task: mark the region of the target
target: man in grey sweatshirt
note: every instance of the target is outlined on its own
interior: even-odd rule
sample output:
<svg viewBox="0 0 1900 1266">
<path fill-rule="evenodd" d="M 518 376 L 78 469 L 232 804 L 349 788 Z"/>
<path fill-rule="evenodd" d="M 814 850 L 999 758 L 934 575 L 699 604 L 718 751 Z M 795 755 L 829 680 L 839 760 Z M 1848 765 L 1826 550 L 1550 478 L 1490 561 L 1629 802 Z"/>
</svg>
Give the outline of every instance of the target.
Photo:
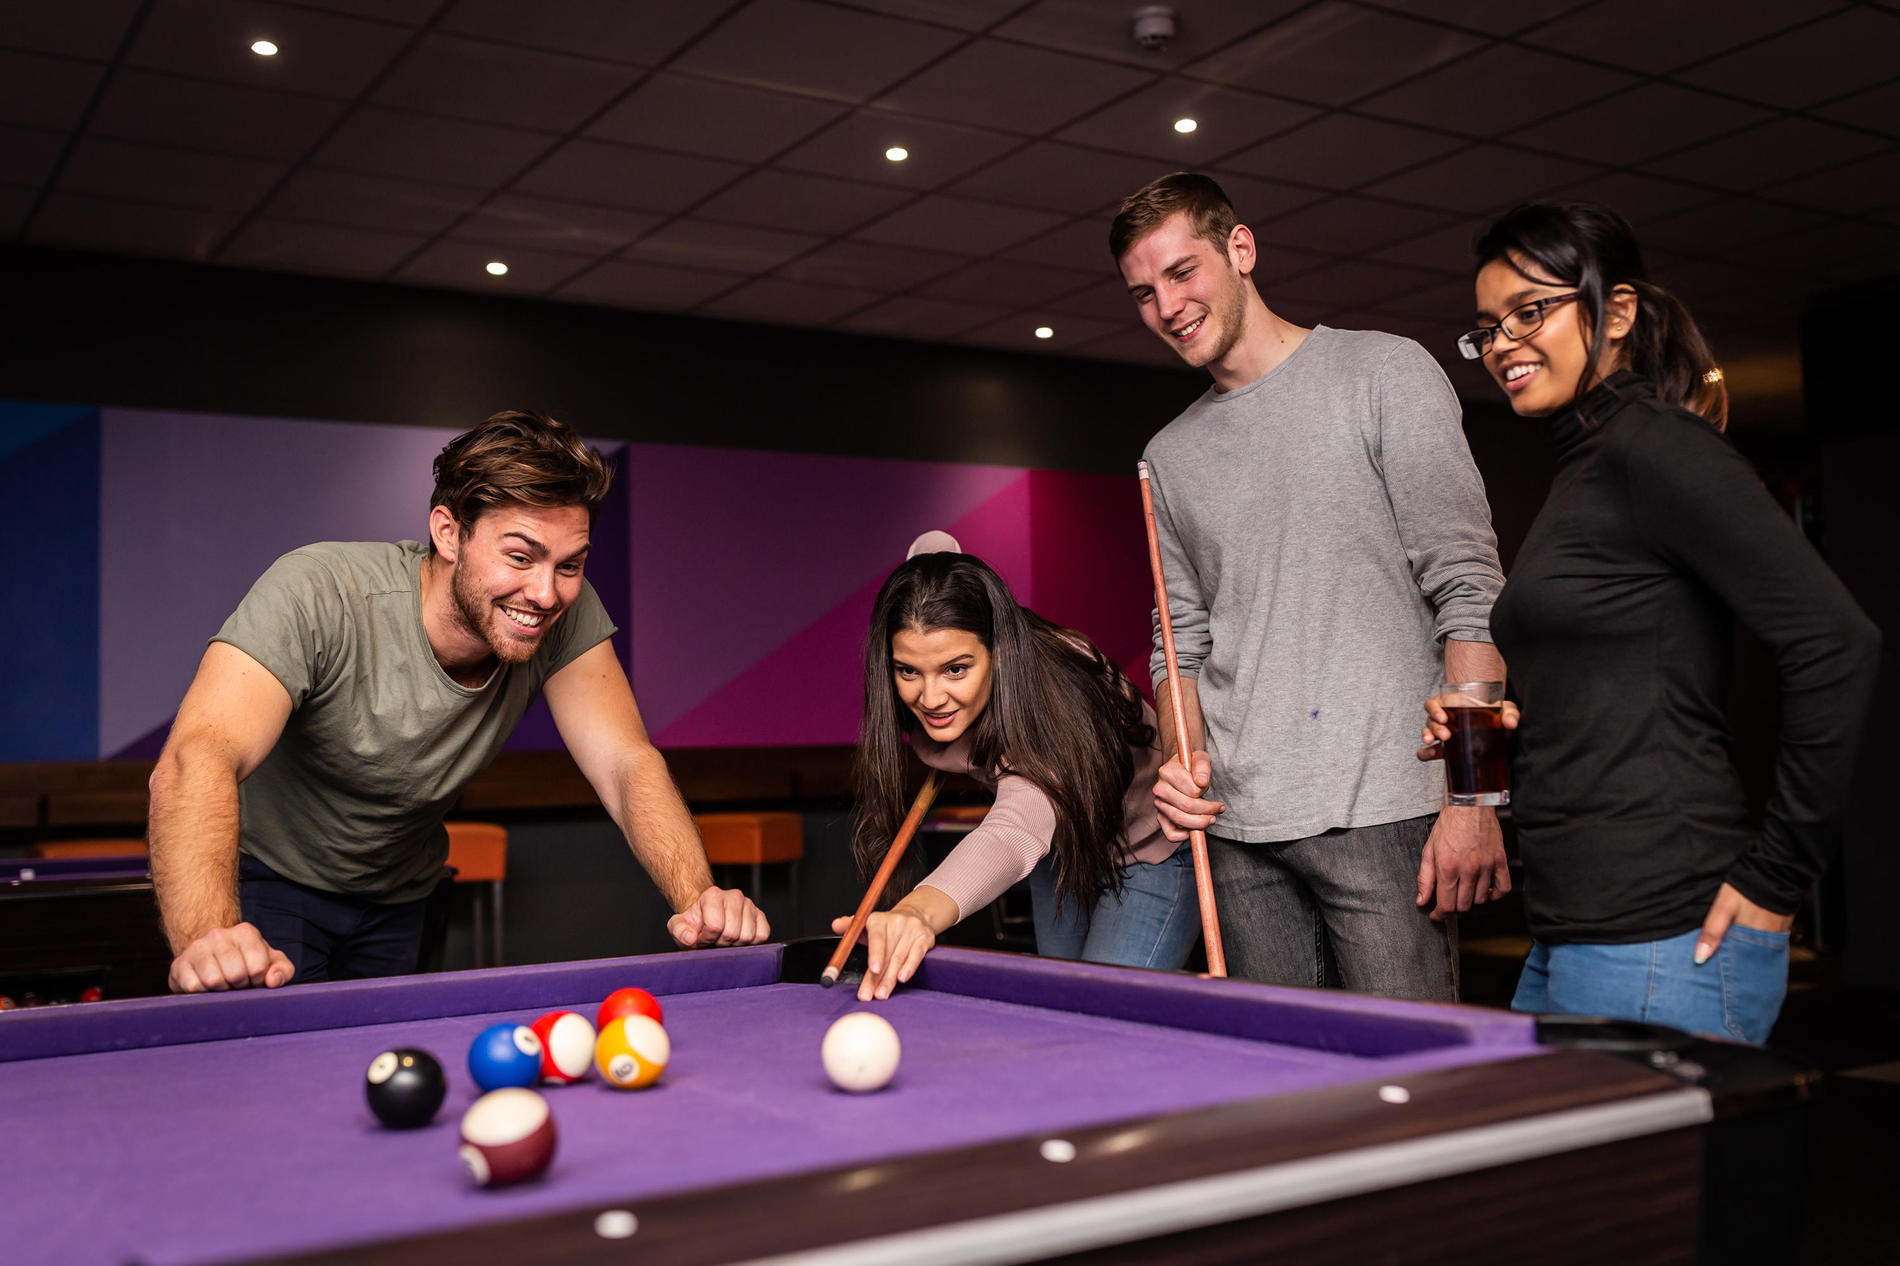
<svg viewBox="0 0 1900 1266">
<path fill-rule="evenodd" d="M 1439 366 L 1417 343 L 1385 333 L 1298 327 L 1269 310 L 1253 283 L 1257 244 L 1217 184 L 1207 177 L 1177 172 L 1126 198 L 1111 228 L 1110 247 L 1145 324 L 1189 364 L 1209 370 L 1215 385 L 1153 439 L 1147 449 L 1191 750 L 1191 772 L 1179 763 L 1158 625 L 1151 668 L 1170 757 L 1155 785 L 1157 808 L 1170 839 L 1205 829 L 1231 972 L 1264 981 L 1449 1001 L 1456 996 L 1455 913 L 1509 890 L 1509 873 L 1492 809 L 1442 807 L 1442 763 L 1415 760 L 1423 703 L 1441 681 L 1502 680 L 1504 665 L 1491 644 L 1488 614 L 1502 582 L 1483 486 L 1463 437 L 1458 400 Z"/>
</svg>

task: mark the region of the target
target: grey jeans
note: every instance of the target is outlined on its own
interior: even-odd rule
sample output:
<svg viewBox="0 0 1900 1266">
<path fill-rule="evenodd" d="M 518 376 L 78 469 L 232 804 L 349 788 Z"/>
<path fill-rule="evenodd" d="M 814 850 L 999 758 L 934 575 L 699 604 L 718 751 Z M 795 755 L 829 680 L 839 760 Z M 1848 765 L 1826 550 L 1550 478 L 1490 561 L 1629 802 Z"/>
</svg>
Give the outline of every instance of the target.
<svg viewBox="0 0 1900 1266">
<path fill-rule="evenodd" d="M 1435 922 L 1414 903 L 1418 867 L 1435 815 L 1385 824 L 1337 830 L 1298 840 L 1253 844 L 1208 835 L 1209 855 L 1229 973 L 1235 977 L 1276 984 L 1316 987 L 1339 986 L 1355 992 L 1434 1001 L 1457 1000 L 1457 958 L 1455 921 Z"/>
</svg>

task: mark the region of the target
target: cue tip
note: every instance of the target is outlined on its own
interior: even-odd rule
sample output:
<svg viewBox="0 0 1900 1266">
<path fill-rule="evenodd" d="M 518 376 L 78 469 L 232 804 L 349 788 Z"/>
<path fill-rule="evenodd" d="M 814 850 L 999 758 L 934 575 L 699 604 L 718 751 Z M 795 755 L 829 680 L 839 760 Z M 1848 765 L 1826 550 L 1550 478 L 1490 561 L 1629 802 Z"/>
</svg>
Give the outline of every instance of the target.
<svg viewBox="0 0 1900 1266">
<path fill-rule="evenodd" d="M 1150 479 L 1150 472 L 1148 463 L 1145 459 L 1138 461 L 1138 478 L 1145 480 Z"/>
<path fill-rule="evenodd" d="M 837 983 L 839 972 L 834 968 L 827 967 L 821 975 L 820 982 L 822 988 L 828 989 Z"/>
</svg>

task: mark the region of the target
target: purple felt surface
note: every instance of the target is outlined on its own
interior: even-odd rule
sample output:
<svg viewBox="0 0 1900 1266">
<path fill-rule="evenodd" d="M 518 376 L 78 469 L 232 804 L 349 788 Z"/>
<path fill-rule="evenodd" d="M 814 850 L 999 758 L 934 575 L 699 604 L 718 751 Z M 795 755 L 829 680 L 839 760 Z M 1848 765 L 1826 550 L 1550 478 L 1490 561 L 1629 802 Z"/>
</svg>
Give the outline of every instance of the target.
<svg viewBox="0 0 1900 1266">
<path fill-rule="evenodd" d="M 114 1262 L 136 1257 L 157 1266 L 215 1261 L 457 1227 L 1025 1134 L 1059 1130 L 1350 1081 L 1391 1078 L 1522 1050 L 1480 1042 L 1372 1059 L 927 989 L 910 991 L 876 1007 L 903 1035 L 904 1060 L 893 1086 L 874 1096 L 847 1096 L 828 1086 L 817 1053 L 828 1023 L 858 1005 L 852 995 L 803 983 L 673 994 L 664 1000 L 674 1062 L 654 1090 L 624 1093 L 590 1081 L 548 1091 L 560 1141 L 549 1175 L 524 1189 L 473 1191 L 456 1163 L 456 1121 L 474 1097 L 463 1061 L 468 1042 L 489 1022 L 534 1019 L 534 1008 L 0 1063 L 0 1119 L 7 1127 L 0 1182 L 15 1217 L 5 1243 L 10 1264 Z M 381 1130 L 363 1104 L 362 1074 L 375 1053 L 400 1044 L 433 1050 L 450 1074 L 451 1095 L 434 1125 L 414 1133 Z M 602 993 L 591 986 L 555 1000 L 588 1014 Z"/>
<path fill-rule="evenodd" d="M 24 858 L 0 860 L 0 883 L 29 882 L 33 880 L 119 878 L 137 879 L 150 876 L 146 858 L 141 855 L 59 858 Z"/>
</svg>

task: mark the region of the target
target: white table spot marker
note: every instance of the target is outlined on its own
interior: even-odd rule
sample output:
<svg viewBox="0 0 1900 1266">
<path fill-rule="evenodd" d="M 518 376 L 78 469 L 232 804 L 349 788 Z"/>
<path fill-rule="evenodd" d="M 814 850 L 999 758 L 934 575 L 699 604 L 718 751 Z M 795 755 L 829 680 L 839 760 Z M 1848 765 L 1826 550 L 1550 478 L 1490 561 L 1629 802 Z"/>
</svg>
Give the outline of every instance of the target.
<svg viewBox="0 0 1900 1266">
<path fill-rule="evenodd" d="M 1076 1157 L 1077 1149 L 1073 1143 L 1062 1139 L 1050 1139 L 1041 1144 L 1040 1153 L 1044 1159 L 1053 1163 L 1068 1163 Z"/>
<path fill-rule="evenodd" d="M 1382 1101 L 1389 1104 L 1400 1105 L 1409 1103 L 1411 1096 L 1409 1090 L 1402 1086 L 1396 1085 L 1385 1085 L 1380 1088 L 1378 1093 Z"/>
<path fill-rule="evenodd" d="M 636 1216 L 628 1210 L 617 1209 L 603 1212 L 597 1216 L 594 1226 L 597 1235 L 604 1239 L 616 1240 L 630 1238 L 637 1231 L 638 1222 Z"/>
</svg>

